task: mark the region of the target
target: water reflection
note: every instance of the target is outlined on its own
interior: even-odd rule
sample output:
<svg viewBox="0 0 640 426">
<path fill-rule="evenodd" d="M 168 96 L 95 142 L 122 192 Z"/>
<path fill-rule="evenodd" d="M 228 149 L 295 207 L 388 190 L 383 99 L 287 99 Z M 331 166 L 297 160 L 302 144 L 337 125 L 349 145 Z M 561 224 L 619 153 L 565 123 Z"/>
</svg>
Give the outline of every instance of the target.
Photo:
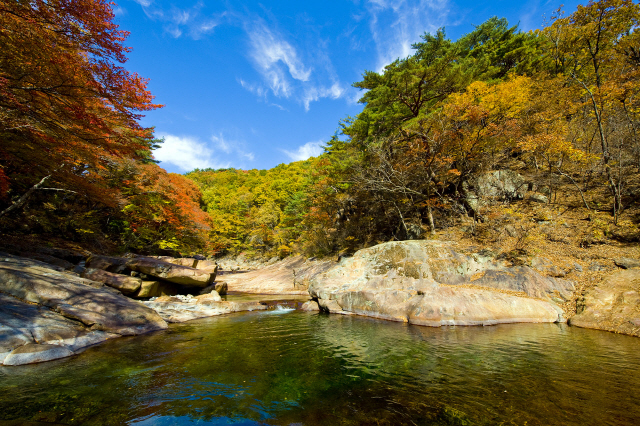
<svg viewBox="0 0 640 426">
<path fill-rule="evenodd" d="M 77 357 L 32 366 L 0 368 L 0 419 L 97 425 L 128 424 L 157 425 L 173 424 L 250 425 L 258 424 L 355 425 L 373 424 L 460 425 L 472 424 L 539 425 L 627 425 L 640 421 L 640 405 L 634 395 L 640 383 L 640 339 L 559 325 L 522 324 L 485 327 L 456 327 L 428 328 L 351 316 L 330 316 L 283 310 L 281 316 L 269 311 L 231 315 L 175 325 L 168 330 L 141 337 L 124 338 L 91 348 Z"/>
</svg>

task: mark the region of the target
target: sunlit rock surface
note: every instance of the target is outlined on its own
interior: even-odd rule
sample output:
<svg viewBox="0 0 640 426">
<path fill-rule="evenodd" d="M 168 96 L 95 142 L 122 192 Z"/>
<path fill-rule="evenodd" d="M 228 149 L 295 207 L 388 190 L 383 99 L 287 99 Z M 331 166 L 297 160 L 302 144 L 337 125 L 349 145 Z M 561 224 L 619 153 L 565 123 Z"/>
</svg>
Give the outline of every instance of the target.
<svg viewBox="0 0 640 426">
<path fill-rule="evenodd" d="M 613 273 L 607 277 L 595 287 L 587 291 L 583 298 L 578 300 L 578 314 L 569 320 L 570 325 L 586 328 L 597 329 L 636 336 L 640 337 L 640 269 L 630 269 Z"/>
<path fill-rule="evenodd" d="M 455 252 L 448 243 L 436 241 L 405 241 L 386 243 L 358 251 L 353 257 L 344 259 L 337 265 L 322 273 L 316 275 L 310 280 L 309 293 L 318 303 L 321 309 L 330 312 L 349 313 L 428 326 L 455 325 L 487 325 L 518 322 L 554 322 L 562 320 L 562 310 L 550 300 L 555 297 L 570 297 L 574 285 L 569 281 L 546 277 L 527 267 L 508 267 L 498 261 L 480 256 L 468 256 Z"/>
<path fill-rule="evenodd" d="M 295 256 L 280 261 L 259 270 L 242 273 L 226 274 L 221 278 L 228 284 L 228 291 L 235 292 L 270 294 L 291 294 L 304 295 L 308 294 L 307 288 L 311 277 L 326 270 L 336 263 L 325 260 L 306 260 L 301 256 Z"/>
</svg>

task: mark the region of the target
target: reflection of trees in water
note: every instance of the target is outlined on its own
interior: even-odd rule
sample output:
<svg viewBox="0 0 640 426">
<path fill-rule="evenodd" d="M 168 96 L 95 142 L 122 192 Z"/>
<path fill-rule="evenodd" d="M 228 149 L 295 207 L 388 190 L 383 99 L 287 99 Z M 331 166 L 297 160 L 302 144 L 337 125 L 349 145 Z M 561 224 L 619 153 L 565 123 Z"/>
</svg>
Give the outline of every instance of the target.
<svg viewBox="0 0 640 426">
<path fill-rule="evenodd" d="M 629 419 L 640 418 L 640 411 L 629 390 L 639 386 L 640 339 L 554 325 L 521 324 L 486 327 L 420 327 L 360 317 L 295 313 L 281 315 L 237 314 L 172 326 L 169 330 L 145 336 L 119 339 L 90 349 L 78 357 L 25 367 L 0 369 L 0 417 L 4 419 L 25 419 L 74 424 L 120 424 L 151 416 L 169 416 L 178 424 L 190 420 L 243 419 L 276 424 L 370 424 L 372 418 L 379 424 L 465 424 L 493 424 L 502 422 L 531 425 L 606 422 L 603 414 L 609 411 Z"/>
</svg>

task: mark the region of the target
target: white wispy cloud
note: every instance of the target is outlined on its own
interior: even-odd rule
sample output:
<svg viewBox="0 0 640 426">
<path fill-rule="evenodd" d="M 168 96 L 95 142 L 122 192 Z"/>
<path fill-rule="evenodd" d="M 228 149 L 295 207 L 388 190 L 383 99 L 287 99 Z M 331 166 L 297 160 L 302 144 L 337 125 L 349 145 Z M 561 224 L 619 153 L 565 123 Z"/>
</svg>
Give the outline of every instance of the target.
<svg viewBox="0 0 640 426">
<path fill-rule="evenodd" d="M 185 172 L 198 168 L 202 169 L 207 168 L 226 168 L 230 167 L 229 162 L 220 161 L 215 151 L 206 144 L 195 138 L 184 136 L 179 136 L 160 133 L 156 136 L 164 138 L 164 142 L 154 153 L 155 159 L 165 163 L 171 164 Z"/>
<path fill-rule="evenodd" d="M 293 45 L 285 39 L 283 35 L 268 27 L 264 21 L 259 19 L 247 26 L 246 30 L 249 37 L 250 51 L 250 56 L 255 65 L 256 69 L 261 75 L 265 83 L 277 97 L 290 97 L 292 93 L 290 79 L 307 82 L 311 75 L 312 69 L 304 65 Z"/>
<path fill-rule="evenodd" d="M 151 0 L 133 0 L 137 3 L 141 5 L 145 13 L 150 19 L 162 22 L 164 31 L 176 39 L 186 34 L 194 39 L 199 39 L 205 34 L 212 32 L 218 26 L 219 26 L 226 16 L 226 12 L 211 16 L 204 16 L 202 12 L 204 5 L 203 1 L 199 1 L 189 8 L 179 8 L 174 6 L 170 8 L 164 8 L 156 4 Z"/>
<path fill-rule="evenodd" d="M 328 87 L 319 86 L 312 86 L 305 88 L 303 97 L 302 99 L 305 110 L 309 111 L 311 102 L 319 100 L 320 98 L 324 98 L 339 99 L 344 94 L 346 89 L 341 86 L 340 83 L 336 82 L 332 86 Z"/>
<path fill-rule="evenodd" d="M 301 161 L 309 159 L 311 157 L 315 157 L 320 155 L 324 152 L 322 145 L 325 143 L 321 141 L 317 141 L 315 142 L 309 142 L 299 147 L 295 151 L 281 150 L 293 161 Z"/>
<path fill-rule="evenodd" d="M 331 62 L 326 41 L 319 38 L 309 39 L 315 35 L 312 31 L 306 31 L 304 40 L 289 38 L 276 29 L 276 24 L 268 25 L 264 19 L 254 17 L 243 20 L 249 43 L 249 57 L 261 79 L 261 83 L 252 83 L 243 78 L 238 78 L 238 82 L 247 90 L 255 94 L 269 105 L 274 105 L 283 110 L 287 109 L 268 100 L 270 96 L 292 100 L 309 112 L 311 103 L 324 98 L 339 99 L 346 94 L 346 86 L 340 82 Z"/>
<path fill-rule="evenodd" d="M 448 0 L 368 0 L 367 7 L 370 17 L 369 26 L 377 51 L 377 72 L 382 71 L 385 66 L 397 59 L 406 57 L 412 53 L 411 44 L 420 41 L 420 36 L 426 32 L 434 33 L 440 27 L 444 25 L 448 12 Z"/>
<path fill-rule="evenodd" d="M 152 0 L 133 0 L 137 3 L 144 7 L 148 7 L 152 4 Z"/>
</svg>

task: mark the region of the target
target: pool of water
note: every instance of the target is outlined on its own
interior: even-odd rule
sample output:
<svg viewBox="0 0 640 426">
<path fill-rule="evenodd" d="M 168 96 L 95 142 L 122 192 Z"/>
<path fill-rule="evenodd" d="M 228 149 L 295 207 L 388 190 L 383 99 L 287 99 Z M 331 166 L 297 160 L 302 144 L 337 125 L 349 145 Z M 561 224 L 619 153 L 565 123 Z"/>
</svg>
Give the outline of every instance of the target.
<svg viewBox="0 0 640 426">
<path fill-rule="evenodd" d="M 629 425 L 640 423 L 640 339 L 554 324 L 520 324 L 485 327 L 421 327 L 351 316 L 327 315 L 282 309 L 229 315 L 173 325 L 167 330 L 142 336 L 117 339 L 88 349 L 76 357 L 28 366 L 0 368 L 0 420 L 85 425 L 453 425 Z"/>
</svg>

